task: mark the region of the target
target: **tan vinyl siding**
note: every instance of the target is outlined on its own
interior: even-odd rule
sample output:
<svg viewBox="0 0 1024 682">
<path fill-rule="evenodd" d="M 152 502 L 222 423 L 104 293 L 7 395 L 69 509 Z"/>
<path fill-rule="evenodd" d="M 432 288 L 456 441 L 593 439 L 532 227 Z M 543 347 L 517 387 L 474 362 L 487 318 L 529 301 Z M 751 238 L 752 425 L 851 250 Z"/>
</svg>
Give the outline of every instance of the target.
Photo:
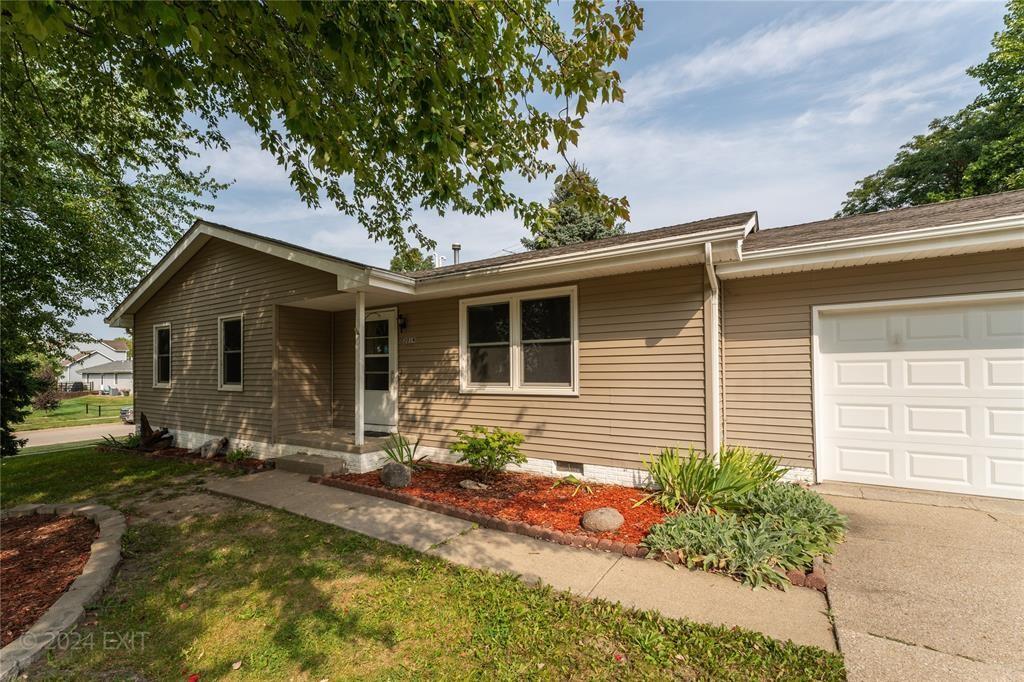
<svg viewBox="0 0 1024 682">
<path fill-rule="evenodd" d="M 214 239 L 202 248 L 134 315 L 136 410 L 145 413 L 153 426 L 235 436 L 267 442 L 272 438 L 272 387 L 274 303 L 300 297 L 325 295 L 337 292 L 336 278 L 331 274 Z M 217 390 L 217 317 L 244 312 L 244 391 L 235 392 Z M 171 324 L 172 354 L 172 380 L 170 388 L 153 388 L 152 325 L 166 322 Z"/>
<path fill-rule="evenodd" d="M 451 442 L 453 430 L 479 424 L 523 431 L 527 438 L 524 451 L 527 456 L 617 466 L 637 467 L 646 455 L 667 444 L 704 446 L 703 272 L 701 267 L 686 267 L 587 280 L 578 283 L 580 354 L 580 397 L 460 394 L 458 373 L 459 301 L 455 298 L 401 304 L 400 310 L 408 325 L 399 347 L 399 418 L 403 432 L 423 435 L 423 444 L 443 448 Z"/>
<path fill-rule="evenodd" d="M 334 313 L 334 338 L 335 358 L 334 381 L 334 427 L 354 428 L 354 404 L 355 400 L 354 387 L 355 347 L 355 311 L 349 310 Z"/>
<path fill-rule="evenodd" d="M 278 435 L 324 428 L 332 420 L 331 399 L 331 364 L 332 360 L 331 337 L 332 314 L 328 312 L 279 306 L 277 310 L 278 388 Z"/>
<path fill-rule="evenodd" d="M 811 358 L 811 306 L 819 305 L 1024 289 L 1024 250 L 1007 251 L 724 281 L 724 316 L 726 423 L 726 442 L 763 449 L 780 456 L 787 465 L 813 467 L 812 363 Z"/>
</svg>

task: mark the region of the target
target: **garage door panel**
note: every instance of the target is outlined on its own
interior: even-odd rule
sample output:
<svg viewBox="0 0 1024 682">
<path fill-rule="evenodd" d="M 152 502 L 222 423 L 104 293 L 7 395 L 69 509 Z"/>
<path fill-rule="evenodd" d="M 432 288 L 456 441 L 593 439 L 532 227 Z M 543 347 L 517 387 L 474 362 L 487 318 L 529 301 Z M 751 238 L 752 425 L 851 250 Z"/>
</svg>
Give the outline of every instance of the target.
<svg viewBox="0 0 1024 682">
<path fill-rule="evenodd" d="M 991 309 L 983 312 L 985 319 L 984 328 L 988 337 L 993 339 L 1008 338 L 1014 340 L 1024 337 L 1024 309 L 1014 305 L 1005 305 L 1003 306 L 995 306 Z"/>
<path fill-rule="evenodd" d="M 984 358 L 984 365 L 986 370 L 984 374 L 986 378 L 988 388 L 1024 390 L 1024 358 Z"/>
<path fill-rule="evenodd" d="M 903 361 L 904 373 L 904 385 L 909 389 L 926 389 L 943 388 L 966 389 L 968 385 L 968 360 L 951 358 L 933 359 L 925 359 L 907 359 Z"/>
<path fill-rule="evenodd" d="M 1016 441 L 1024 449 L 1024 408 L 1004 407 L 987 407 L 986 412 L 987 437 L 995 439 L 1006 439 Z"/>
<path fill-rule="evenodd" d="M 825 312 L 819 319 L 818 357 L 814 377 L 819 435 L 817 456 L 822 478 L 1024 499 L 1024 298 L 1012 302 L 978 302 L 894 308 L 884 312 Z"/>
<path fill-rule="evenodd" d="M 953 339 L 962 340 L 967 339 L 967 311 L 945 312 L 930 312 L 908 313 L 903 320 L 906 340 L 911 342 L 918 341 L 947 340 Z M 899 324 L 899 317 L 894 317 L 894 323 Z"/>
<path fill-rule="evenodd" d="M 971 437 L 971 428 L 970 408 L 957 406 L 917 405 L 907 404 L 905 410 L 905 426 L 903 435 L 913 438 L 928 438 L 933 436 L 944 437 Z"/>
</svg>

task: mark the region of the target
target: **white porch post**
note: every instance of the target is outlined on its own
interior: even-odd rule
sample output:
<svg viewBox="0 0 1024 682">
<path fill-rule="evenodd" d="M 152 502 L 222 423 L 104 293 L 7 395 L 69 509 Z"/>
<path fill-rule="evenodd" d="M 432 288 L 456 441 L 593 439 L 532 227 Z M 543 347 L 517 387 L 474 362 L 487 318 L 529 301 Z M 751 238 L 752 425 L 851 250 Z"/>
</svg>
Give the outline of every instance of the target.
<svg viewBox="0 0 1024 682">
<path fill-rule="evenodd" d="M 355 361 L 354 432 L 354 439 L 356 447 L 363 445 L 365 440 L 364 427 L 364 387 L 365 375 L 364 371 L 365 357 L 365 293 L 357 290 L 356 295 L 355 324 Z"/>
</svg>

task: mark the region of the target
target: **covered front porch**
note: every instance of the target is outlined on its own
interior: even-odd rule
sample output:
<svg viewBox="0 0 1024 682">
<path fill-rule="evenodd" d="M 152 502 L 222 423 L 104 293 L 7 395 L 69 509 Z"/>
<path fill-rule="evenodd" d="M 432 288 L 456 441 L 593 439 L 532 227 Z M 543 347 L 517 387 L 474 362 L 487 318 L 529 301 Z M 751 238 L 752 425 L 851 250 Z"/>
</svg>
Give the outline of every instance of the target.
<svg viewBox="0 0 1024 682">
<path fill-rule="evenodd" d="M 299 448 L 340 455 L 379 452 L 388 435 L 398 430 L 397 350 L 400 321 L 397 304 L 401 292 L 371 288 L 311 299 L 282 301 L 274 306 L 273 404 L 272 427 L 274 443 L 288 450 Z"/>
</svg>

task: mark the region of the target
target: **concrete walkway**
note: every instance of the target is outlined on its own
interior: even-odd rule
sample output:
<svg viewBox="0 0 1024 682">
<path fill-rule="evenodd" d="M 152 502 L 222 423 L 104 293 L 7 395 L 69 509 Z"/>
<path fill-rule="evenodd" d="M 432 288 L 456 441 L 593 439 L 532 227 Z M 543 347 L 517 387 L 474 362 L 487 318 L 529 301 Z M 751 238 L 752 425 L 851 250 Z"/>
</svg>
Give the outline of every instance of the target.
<svg viewBox="0 0 1024 682">
<path fill-rule="evenodd" d="M 309 483 L 305 475 L 275 471 L 236 478 L 211 480 L 206 486 L 212 491 L 273 507 L 426 552 L 464 566 L 517 574 L 528 582 L 539 582 L 585 597 L 615 601 L 632 608 L 658 611 L 670 617 L 758 631 L 777 639 L 835 650 L 835 642 L 824 596 L 809 589 L 793 588 L 785 592 L 763 589 L 754 591 L 722 576 L 674 568 L 653 560 L 640 560 L 553 544 L 528 537 L 479 528 L 468 522 L 374 497 Z"/>
<path fill-rule="evenodd" d="M 99 441 L 106 435 L 111 434 L 120 437 L 134 432 L 134 426 L 116 422 L 81 426 L 34 430 L 17 433 L 15 437 L 28 439 L 27 447 L 42 446 L 93 440 Z"/>
<path fill-rule="evenodd" d="M 830 485 L 819 490 L 850 520 L 849 536 L 837 553 L 830 575 L 829 595 L 850 680 L 1024 680 L 1024 502 L 868 487 Z"/>
</svg>

